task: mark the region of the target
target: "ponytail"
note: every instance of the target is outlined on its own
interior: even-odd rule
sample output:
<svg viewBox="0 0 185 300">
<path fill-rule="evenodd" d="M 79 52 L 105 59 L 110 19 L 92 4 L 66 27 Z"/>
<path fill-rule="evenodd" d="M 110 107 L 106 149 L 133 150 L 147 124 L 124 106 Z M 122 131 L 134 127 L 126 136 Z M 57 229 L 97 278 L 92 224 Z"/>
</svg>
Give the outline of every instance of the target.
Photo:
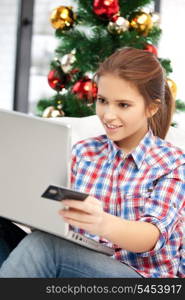
<svg viewBox="0 0 185 300">
<path fill-rule="evenodd" d="M 151 129 L 154 135 L 164 139 L 168 131 L 171 124 L 173 114 L 175 110 L 175 100 L 173 97 L 169 87 L 167 81 L 165 81 L 165 93 L 164 99 L 159 105 L 159 107 L 157 113 L 150 119 L 149 120 L 149 126 Z"/>
</svg>

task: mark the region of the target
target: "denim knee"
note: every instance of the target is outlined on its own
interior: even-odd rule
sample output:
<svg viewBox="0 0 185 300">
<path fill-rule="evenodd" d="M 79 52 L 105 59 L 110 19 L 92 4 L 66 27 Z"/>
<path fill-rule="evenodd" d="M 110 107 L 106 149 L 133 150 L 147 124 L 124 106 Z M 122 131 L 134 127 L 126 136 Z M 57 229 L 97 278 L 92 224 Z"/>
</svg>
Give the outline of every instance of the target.
<svg viewBox="0 0 185 300">
<path fill-rule="evenodd" d="M 19 244 L 10 254 L 7 260 L 5 260 L 0 269 L 0 278 L 10 277 L 14 277 L 12 278 L 19 277 L 55 277 L 56 271 L 55 257 L 53 249 L 52 235 L 50 235 L 40 231 L 35 231 L 32 233 L 27 235 Z"/>
</svg>

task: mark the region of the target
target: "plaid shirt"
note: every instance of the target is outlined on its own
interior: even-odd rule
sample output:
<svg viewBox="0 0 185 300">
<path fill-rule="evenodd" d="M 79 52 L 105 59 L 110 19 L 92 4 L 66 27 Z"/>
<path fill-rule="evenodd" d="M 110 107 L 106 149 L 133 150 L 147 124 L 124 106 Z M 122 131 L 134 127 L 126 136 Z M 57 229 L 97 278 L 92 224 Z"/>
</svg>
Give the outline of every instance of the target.
<svg viewBox="0 0 185 300">
<path fill-rule="evenodd" d="M 153 250 L 142 253 L 135 253 L 127 251 L 111 243 L 103 238 L 89 234 L 83 230 L 75 229 L 81 233 L 115 249 L 114 258 L 127 264 L 145 277 L 185 277 L 185 246 L 183 249 L 183 228 L 185 201 L 185 155 L 180 149 L 161 139 L 153 135 L 151 131 L 148 132 L 137 147 L 131 153 L 124 157 L 123 152 L 118 146 L 105 135 L 100 136 L 84 140 L 79 142 L 73 146 L 72 154 L 71 187 L 77 190 L 88 193 L 101 201 L 106 212 L 124 219 L 148 222 L 153 224 L 159 228 L 160 232 L 160 237 Z"/>
</svg>

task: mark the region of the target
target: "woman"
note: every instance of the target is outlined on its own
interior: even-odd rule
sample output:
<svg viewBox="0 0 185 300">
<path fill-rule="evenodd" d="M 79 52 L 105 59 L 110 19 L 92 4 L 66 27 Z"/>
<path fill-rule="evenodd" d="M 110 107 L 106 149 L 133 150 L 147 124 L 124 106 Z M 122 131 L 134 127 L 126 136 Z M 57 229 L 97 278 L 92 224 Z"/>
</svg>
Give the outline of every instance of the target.
<svg viewBox="0 0 185 300">
<path fill-rule="evenodd" d="M 96 76 L 98 87 L 98 93 L 96 105 L 96 112 L 106 131 L 105 135 L 81 141 L 74 146 L 72 154 L 71 183 L 72 188 L 89 194 L 85 201 L 63 200 L 69 210 L 60 210 L 59 214 L 76 230 L 115 249 L 114 257 L 110 257 L 85 248 L 48 234 L 37 231 L 24 238 L 0 268 L 0 277 L 184 277 L 183 256 L 183 215 L 185 203 L 185 154 L 179 149 L 163 140 L 169 128 L 174 107 L 174 101 L 166 82 L 163 70 L 157 58 L 153 54 L 146 51 L 132 48 L 125 48 L 117 51 L 103 62 L 97 71 Z"/>
</svg>

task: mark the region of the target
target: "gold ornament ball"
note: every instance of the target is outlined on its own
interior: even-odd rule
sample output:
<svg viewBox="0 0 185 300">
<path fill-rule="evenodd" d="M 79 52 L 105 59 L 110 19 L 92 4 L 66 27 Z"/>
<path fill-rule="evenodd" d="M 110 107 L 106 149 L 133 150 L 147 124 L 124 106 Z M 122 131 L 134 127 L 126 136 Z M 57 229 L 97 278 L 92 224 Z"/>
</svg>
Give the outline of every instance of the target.
<svg viewBox="0 0 185 300">
<path fill-rule="evenodd" d="M 120 16 L 116 19 L 116 21 L 114 22 L 110 21 L 108 25 L 108 31 L 111 33 L 121 34 L 128 30 L 130 24 L 129 21 L 124 18 Z"/>
<path fill-rule="evenodd" d="M 167 77 L 167 82 L 171 92 L 174 99 L 176 99 L 177 93 L 177 85 L 176 84 L 172 79 L 168 78 Z"/>
<path fill-rule="evenodd" d="M 152 28 L 153 26 L 153 23 L 151 15 L 147 13 L 143 12 L 137 12 L 131 20 L 130 23 L 130 27 L 136 30 L 141 34 L 145 35 L 145 37 Z"/>
<path fill-rule="evenodd" d="M 64 116 L 64 112 L 61 110 L 54 109 L 51 113 L 51 117 L 54 118 L 59 117 L 63 117 Z"/>
<path fill-rule="evenodd" d="M 50 118 L 51 116 L 51 114 L 55 108 L 52 106 L 50 106 L 46 108 L 45 109 L 43 112 L 42 117 L 46 118 Z"/>
<path fill-rule="evenodd" d="M 52 26 L 56 29 L 65 29 L 70 28 L 73 24 L 76 17 L 72 10 L 72 7 L 68 6 L 61 6 L 59 7 L 54 9 L 51 14 L 50 19 Z"/>
<path fill-rule="evenodd" d="M 58 104 L 58 108 L 60 109 L 55 109 L 55 107 L 54 106 L 50 106 L 46 108 L 43 112 L 42 117 L 47 118 L 63 117 L 64 115 L 64 113 L 62 109 L 59 108 L 60 104 L 59 106 Z"/>
<path fill-rule="evenodd" d="M 72 53 L 67 54 L 62 57 L 60 61 L 61 63 L 62 70 L 66 73 L 67 73 L 71 70 L 73 66 L 72 65 L 76 60 L 76 58 L 74 52 L 70 52 Z"/>
</svg>

